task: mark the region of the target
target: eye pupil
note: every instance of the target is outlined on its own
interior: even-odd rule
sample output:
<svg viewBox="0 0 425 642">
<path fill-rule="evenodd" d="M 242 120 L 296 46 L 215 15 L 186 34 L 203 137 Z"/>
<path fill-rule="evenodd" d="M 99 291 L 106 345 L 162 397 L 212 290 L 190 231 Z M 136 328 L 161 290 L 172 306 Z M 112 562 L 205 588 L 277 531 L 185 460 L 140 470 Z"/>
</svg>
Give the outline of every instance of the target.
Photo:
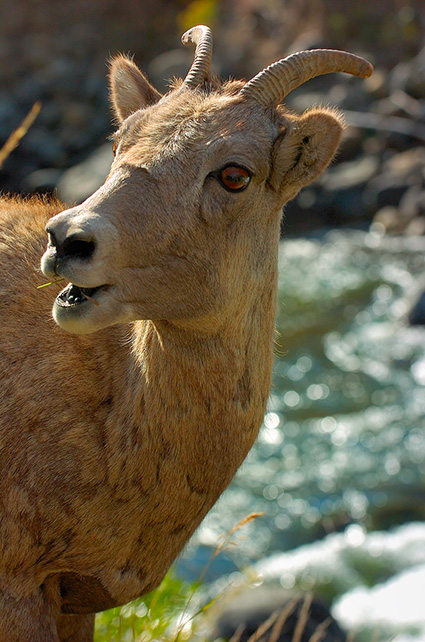
<svg viewBox="0 0 425 642">
<path fill-rule="evenodd" d="M 247 187 L 250 181 L 251 176 L 247 170 L 243 168 L 235 166 L 227 166 L 221 170 L 220 175 L 220 180 L 225 187 L 229 190 L 234 191 L 241 191 Z"/>
</svg>

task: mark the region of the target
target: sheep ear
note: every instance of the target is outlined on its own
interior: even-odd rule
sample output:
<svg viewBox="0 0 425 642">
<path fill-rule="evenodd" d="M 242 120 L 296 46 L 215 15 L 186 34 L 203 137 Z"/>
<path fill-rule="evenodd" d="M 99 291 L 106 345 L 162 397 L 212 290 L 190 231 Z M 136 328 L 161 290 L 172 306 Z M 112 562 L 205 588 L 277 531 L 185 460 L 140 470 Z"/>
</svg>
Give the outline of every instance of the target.
<svg viewBox="0 0 425 642">
<path fill-rule="evenodd" d="M 161 98 L 161 94 L 151 85 L 135 63 L 125 56 L 120 55 L 111 60 L 110 66 L 110 71 L 109 76 L 111 101 L 115 115 L 120 123 L 124 120 L 132 113 L 139 109 L 155 103 Z"/>
<path fill-rule="evenodd" d="M 289 200 L 295 196 L 303 186 L 307 185 L 319 176 L 331 161 L 338 147 L 344 125 L 342 117 L 337 112 L 324 109 L 314 109 L 307 112 L 300 117 L 294 117 L 276 140 L 273 152 L 273 170 L 270 182 L 273 188 L 285 195 L 285 200 Z"/>
</svg>

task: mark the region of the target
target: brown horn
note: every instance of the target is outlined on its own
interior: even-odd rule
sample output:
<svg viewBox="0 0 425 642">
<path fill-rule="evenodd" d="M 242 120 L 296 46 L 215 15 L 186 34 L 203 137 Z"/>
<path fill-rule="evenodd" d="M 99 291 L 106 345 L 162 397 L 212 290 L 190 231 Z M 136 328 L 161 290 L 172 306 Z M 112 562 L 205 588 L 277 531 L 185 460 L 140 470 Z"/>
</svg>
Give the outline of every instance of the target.
<svg viewBox="0 0 425 642">
<path fill-rule="evenodd" d="M 241 89 L 240 94 L 265 106 L 275 106 L 283 101 L 288 94 L 305 82 L 315 77 L 329 73 L 338 72 L 345 72 L 360 77 L 369 77 L 373 71 L 373 66 L 366 60 L 353 54 L 338 50 L 318 49 L 295 53 L 269 66 L 254 77 Z"/>
<path fill-rule="evenodd" d="M 190 88 L 195 88 L 204 82 L 209 77 L 213 46 L 211 29 L 203 25 L 198 25 L 185 32 L 182 37 L 182 42 L 184 45 L 191 44 L 195 44 L 196 46 L 194 61 L 183 83 L 183 87 Z"/>
</svg>

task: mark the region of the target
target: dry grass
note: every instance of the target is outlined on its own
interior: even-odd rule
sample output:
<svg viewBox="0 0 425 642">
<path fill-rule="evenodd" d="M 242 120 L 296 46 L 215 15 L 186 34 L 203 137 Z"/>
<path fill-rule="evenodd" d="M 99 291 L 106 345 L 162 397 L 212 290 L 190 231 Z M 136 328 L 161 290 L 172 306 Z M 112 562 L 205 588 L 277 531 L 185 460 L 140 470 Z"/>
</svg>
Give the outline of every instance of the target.
<svg viewBox="0 0 425 642">
<path fill-rule="evenodd" d="M 251 635 L 247 642 L 257 642 L 261 640 L 263 635 L 270 631 L 267 642 L 278 642 L 284 626 L 288 618 L 294 611 L 299 601 L 297 597 L 288 603 L 281 611 L 278 610 L 272 613 L 268 619 L 260 625 L 253 635 Z M 304 598 L 291 642 L 301 642 L 302 636 L 309 618 L 313 595 L 309 592 Z M 321 642 L 326 634 L 326 631 L 332 619 L 328 618 L 318 626 L 313 634 L 309 639 L 309 642 Z M 241 637 L 245 628 L 242 623 L 228 642 L 240 642 Z"/>
<path fill-rule="evenodd" d="M 0 169 L 4 162 L 11 153 L 19 144 L 21 140 L 26 134 L 29 129 L 32 125 L 39 113 L 41 108 L 41 102 L 37 101 L 33 106 L 18 128 L 10 135 L 0 150 Z"/>
<path fill-rule="evenodd" d="M 205 577 L 206 573 L 210 566 L 212 562 L 222 551 L 226 550 L 231 547 L 237 545 L 232 539 L 233 535 L 247 524 L 251 522 L 259 517 L 263 517 L 264 513 L 251 513 L 237 524 L 226 534 L 222 536 L 222 541 L 217 547 L 207 564 L 202 573 L 199 581 L 202 582 Z"/>
<path fill-rule="evenodd" d="M 227 589 L 214 598 L 207 604 L 202 607 L 189 617 L 186 617 L 192 600 L 197 590 L 202 583 L 210 566 L 213 561 L 220 553 L 237 544 L 232 538 L 236 532 L 237 532 L 246 525 L 259 517 L 263 516 L 264 513 L 252 513 L 243 519 L 225 534 L 221 536 L 222 540 L 218 545 L 203 570 L 199 579 L 196 583 L 192 592 L 188 599 L 181 617 L 182 623 L 178 630 L 173 642 L 178 642 L 182 631 L 189 622 L 202 613 L 206 612 L 213 604 L 223 596 L 223 594 Z"/>
</svg>

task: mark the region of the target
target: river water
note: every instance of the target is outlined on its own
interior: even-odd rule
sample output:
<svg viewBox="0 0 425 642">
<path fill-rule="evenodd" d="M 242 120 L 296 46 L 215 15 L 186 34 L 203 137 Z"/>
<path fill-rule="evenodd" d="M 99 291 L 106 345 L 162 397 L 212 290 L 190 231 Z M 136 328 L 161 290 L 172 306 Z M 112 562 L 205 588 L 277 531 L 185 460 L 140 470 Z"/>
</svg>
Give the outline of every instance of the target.
<svg viewBox="0 0 425 642">
<path fill-rule="evenodd" d="M 216 565 L 215 574 L 228 573 L 249 565 L 268 581 L 275 581 L 288 588 L 312 589 L 332 602 L 334 615 L 362 639 L 388 640 L 392 634 L 398 642 L 425 640 L 425 519 L 425 327 L 408 327 L 406 316 L 421 288 L 425 289 L 425 239 L 421 237 L 388 237 L 376 230 L 369 232 L 356 231 L 331 231 L 316 238 L 287 239 L 281 243 L 279 262 L 279 300 L 273 384 L 268 407 L 259 439 L 231 485 L 198 530 L 179 567 L 202 567 L 221 534 L 255 510 L 265 514 L 246 526 L 233 552 Z M 416 609 L 414 596 L 421 596 Z M 400 607 L 408 603 L 408 614 Z"/>
</svg>

